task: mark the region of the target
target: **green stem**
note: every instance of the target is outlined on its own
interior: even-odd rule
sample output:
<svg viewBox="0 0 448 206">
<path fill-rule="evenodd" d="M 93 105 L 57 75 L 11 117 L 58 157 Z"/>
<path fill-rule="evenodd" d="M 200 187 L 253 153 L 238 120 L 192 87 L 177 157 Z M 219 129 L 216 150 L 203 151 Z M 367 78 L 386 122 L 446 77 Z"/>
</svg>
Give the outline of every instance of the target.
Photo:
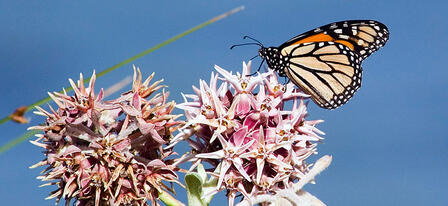
<svg viewBox="0 0 448 206">
<path fill-rule="evenodd" d="M 22 142 L 26 141 L 27 139 L 40 132 L 39 130 L 33 130 L 24 134 L 19 137 L 12 140 L 6 144 L 1 147 L 0 148 L 0 154 L 1 154 L 15 146 Z"/>
<path fill-rule="evenodd" d="M 168 206 L 185 206 L 185 204 L 184 204 L 178 200 L 173 197 L 173 196 L 168 193 L 164 191 L 160 191 L 159 194 L 159 199 Z"/>
<path fill-rule="evenodd" d="M 120 67 L 138 59 L 152 52 L 173 42 L 185 36 L 206 26 L 222 19 L 226 17 L 242 10 L 245 6 L 241 6 L 213 18 L 207 21 L 179 34 L 144 51 L 117 64 L 98 73 L 96 77 L 100 77 Z M 26 112 L 30 111 L 36 106 L 43 104 L 51 100 L 50 96 L 40 100 L 32 104 L 27 106 Z M 8 115 L 0 120 L 0 125 L 12 119 L 9 115 Z M 70 87 L 66 87 L 65 90 L 70 91 L 73 89 Z M 90 81 L 90 77 L 84 80 L 84 83 Z M 62 90 L 58 92 L 64 92 Z"/>
</svg>

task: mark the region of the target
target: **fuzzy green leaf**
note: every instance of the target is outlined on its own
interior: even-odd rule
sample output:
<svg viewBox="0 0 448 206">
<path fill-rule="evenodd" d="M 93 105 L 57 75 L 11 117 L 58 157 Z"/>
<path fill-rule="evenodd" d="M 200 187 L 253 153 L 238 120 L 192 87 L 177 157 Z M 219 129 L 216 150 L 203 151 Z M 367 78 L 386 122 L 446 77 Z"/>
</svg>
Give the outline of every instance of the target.
<svg viewBox="0 0 448 206">
<path fill-rule="evenodd" d="M 189 206 L 206 206 L 205 202 L 201 200 L 202 190 L 202 183 L 203 185 L 202 179 L 200 175 L 196 173 L 190 173 L 185 176 L 185 182 L 187 191 L 188 203 Z"/>
</svg>

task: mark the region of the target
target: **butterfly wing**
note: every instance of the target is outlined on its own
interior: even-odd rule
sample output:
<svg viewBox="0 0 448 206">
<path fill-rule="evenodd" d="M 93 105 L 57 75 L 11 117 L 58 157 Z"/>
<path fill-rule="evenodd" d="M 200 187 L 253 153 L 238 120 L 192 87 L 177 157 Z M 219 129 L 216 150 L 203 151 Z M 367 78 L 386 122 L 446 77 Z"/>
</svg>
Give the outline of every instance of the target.
<svg viewBox="0 0 448 206">
<path fill-rule="evenodd" d="M 351 20 L 347 21 L 342 21 L 329 24 L 304 33 L 293 38 L 278 47 L 281 49 L 293 45 L 314 42 L 336 42 L 344 45 L 348 47 L 353 51 L 360 55 L 363 60 L 381 47 L 384 46 L 389 37 L 389 32 L 387 27 L 382 23 L 372 20 Z"/>
<path fill-rule="evenodd" d="M 289 79 L 304 91 L 309 94 L 315 103 L 324 108 L 329 109 L 334 109 L 346 103 L 361 86 L 362 70 L 361 63 L 363 58 L 349 47 L 341 43 L 328 41 L 318 42 L 303 43 L 299 45 L 292 45 L 285 47 L 281 50 L 281 54 L 288 57 L 289 60 L 285 68 L 285 72 Z"/>
</svg>

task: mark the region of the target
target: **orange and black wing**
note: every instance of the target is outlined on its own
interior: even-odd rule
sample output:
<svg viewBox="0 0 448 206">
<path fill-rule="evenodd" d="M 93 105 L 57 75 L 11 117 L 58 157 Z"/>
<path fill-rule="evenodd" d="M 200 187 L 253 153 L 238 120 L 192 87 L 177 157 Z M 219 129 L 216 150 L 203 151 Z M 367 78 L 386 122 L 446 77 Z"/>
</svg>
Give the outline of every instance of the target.
<svg viewBox="0 0 448 206">
<path fill-rule="evenodd" d="M 361 63 L 363 58 L 347 46 L 337 42 L 326 41 L 322 42 L 315 42 L 305 43 L 298 45 L 291 45 L 281 50 L 283 56 L 287 56 L 289 59 L 284 71 L 290 80 L 305 92 L 311 95 L 312 100 L 321 107 L 328 109 L 334 109 L 346 103 L 361 86 L 362 70 Z"/>
<path fill-rule="evenodd" d="M 344 45 L 361 56 L 362 60 L 366 58 L 385 44 L 389 37 L 389 32 L 386 26 L 379 22 L 372 20 L 350 20 L 348 21 L 342 21 L 329 24 L 304 33 L 289 40 L 280 46 L 279 47 L 280 50 L 288 46 L 314 42 L 336 42 Z"/>
</svg>

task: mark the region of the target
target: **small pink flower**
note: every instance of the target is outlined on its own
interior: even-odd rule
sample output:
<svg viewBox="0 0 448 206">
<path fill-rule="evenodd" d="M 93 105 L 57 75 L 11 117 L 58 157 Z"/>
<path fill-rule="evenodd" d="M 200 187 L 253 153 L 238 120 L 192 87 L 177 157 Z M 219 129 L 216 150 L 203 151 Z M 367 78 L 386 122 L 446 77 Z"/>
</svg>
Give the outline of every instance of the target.
<svg viewBox="0 0 448 206">
<path fill-rule="evenodd" d="M 284 85 L 278 82 L 277 76 L 271 71 L 250 76 L 250 70 L 251 62 L 243 65 L 243 74 L 233 74 L 217 66 L 215 68 L 220 76 L 212 74 L 209 87 L 204 80 L 200 80 L 200 89 L 194 89 L 196 95 L 184 95 L 185 102 L 176 106 L 185 111 L 187 120 L 179 135 L 172 140 L 172 145 L 184 138 L 188 141 L 196 155 L 190 160 L 194 162 L 193 167 L 203 161 L 209 162 L 213 167 L 209 171 L 220 171 L 216 174 L 219 178 L 215 193 L 226 188 L 229 198 L 229 205 L 233 205 L 236 194 L 241 193 L 248 202 L 256 196 L 264 194 L 274 194 L 279 191 L 288 188 L 308 172 L 309 166 L 305 159 L 316 152 L 316 143 L 322 139 L 323 132 L 314 127 L 322 120 L 312 121 L 306 120 L 307 112 L 306 104 L 303 103 L 303 99 L 309 96 L 296 89 L 292 83 Z M 288 110 L 286 106 L 288 102 L 292 102 L 292 108 Z M 218 79 L 222 79 L 222 83 L 218 84 Z M 218 141 L 214 141 L 217 137 Z"/>
<path fill-rule="evenodd" d="M 261 84 L 263 80 L 263 76 L 259 75 L 255 77 L 250 77 L 250 70 L 251 62 L 249 62 L 248 66 L 243 62 L 243 70 L 242 74 L 237 73 L 237 75 L 232 75 L 232 74 L 216 65 L 215 64 L 215 68 L 219 74 L 221 74 L 230 85 L 234 88 L 236 92 L 236 96 L 240 97 L 236 109 L 236 114 L 239 116 L 245 116 L 249 111 L 251 106 L 254 102 L 252 100 L 250 95 L 257 85 Z"/>
</svg>

